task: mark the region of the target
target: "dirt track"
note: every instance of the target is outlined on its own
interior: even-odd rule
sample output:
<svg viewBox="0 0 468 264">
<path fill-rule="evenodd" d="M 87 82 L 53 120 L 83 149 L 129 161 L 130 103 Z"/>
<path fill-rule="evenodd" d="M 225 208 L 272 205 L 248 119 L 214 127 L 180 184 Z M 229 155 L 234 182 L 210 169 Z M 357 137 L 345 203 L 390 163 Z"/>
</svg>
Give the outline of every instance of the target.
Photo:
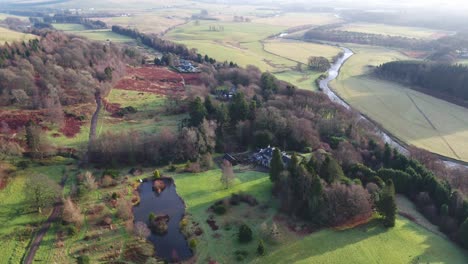
<svg viewBox="0 0 468 264">
<path fill-rule="evenodd" d="M 62 209 L 63 204 L 60 202 L 58 200 L 52 212 L 46 221 L 44 222 L 31 243 L 29 249 L 25 258 L 24 259 L 23 263 L 27 264 L 31 264 L 33 261 L 36 253 L 43 239 L 43 238 L 49 229 L 52 223 L 57 220 L 59 216 Z M 68 174 L 65 174 L 62 178 L 60 185 L 63 188 L 68 177 Z"/>
</svg>

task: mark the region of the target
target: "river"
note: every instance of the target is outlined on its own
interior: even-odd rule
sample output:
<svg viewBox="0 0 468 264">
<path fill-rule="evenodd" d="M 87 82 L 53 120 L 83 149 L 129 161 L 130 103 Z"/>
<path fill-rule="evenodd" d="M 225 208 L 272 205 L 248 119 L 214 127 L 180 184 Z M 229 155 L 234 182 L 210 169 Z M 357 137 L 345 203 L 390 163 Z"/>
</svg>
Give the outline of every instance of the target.
<svg viewBox="0 0 468 264">
<path fill-rule="evenodd" d="M 334 80 L 338 77 L 340 70 L 343 65 L 348 59 L 354 55 L 353 51 L 347 48 L 342 47 L 344 53 L 342 57 L 332 64 L 330 69 L 328 71 L 328 77 L 319 81 L 319 86 L 322 91 L 334 102 L 339 104 L 348 109 L 351 109 L 351 106 L 336 94 L 329 86 L 330 82 Z M 401 153 L 407 156 L 409 155 L 409 151 L 404 146 L 394 139 L 395 137 L 387 133 L 377 126 L 375 122 L 369 119 L 360 113 L 359 114 L 360 119 L 364 120 L 370 124 L 383 141 L 387 143 L 394 148 L 395 148 Z M 468 166 L 454 161 L 441 158 L 445 165 L 449 167 L 461 167 L 468 168 Z"/>
</svg>

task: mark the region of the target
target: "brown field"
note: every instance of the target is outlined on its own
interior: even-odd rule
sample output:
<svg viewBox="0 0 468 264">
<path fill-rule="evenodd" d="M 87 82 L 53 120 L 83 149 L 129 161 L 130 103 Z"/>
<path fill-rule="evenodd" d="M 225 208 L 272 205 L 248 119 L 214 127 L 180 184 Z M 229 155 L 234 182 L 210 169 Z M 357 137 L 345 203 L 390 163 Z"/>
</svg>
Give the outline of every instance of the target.
<svg viewBox="0 0 468 264">
<path fill-rule="evenodd" d="M 166 68 L 158 67 L 141 67 L 137 68 L 129 67 L 127 70 L 127 76 L 120 80 L 115 87 L 117 89 L 139 91 L 164 95 L 173 94 L 180 94 L 184 92 L 186 84 L 199 84 L 199 74 L 183 74 L 177 73 Z"/>
</svg>

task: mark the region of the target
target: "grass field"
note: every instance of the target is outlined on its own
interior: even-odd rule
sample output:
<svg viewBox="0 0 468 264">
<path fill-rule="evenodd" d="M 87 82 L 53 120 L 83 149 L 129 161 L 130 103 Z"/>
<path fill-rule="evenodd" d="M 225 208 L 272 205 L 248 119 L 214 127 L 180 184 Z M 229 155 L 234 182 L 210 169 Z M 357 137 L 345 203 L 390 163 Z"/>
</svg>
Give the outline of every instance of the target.
<svg viewBox="0 0 468 264">
<path fill-rule="evenodd" d="M 79 24 L 60 24 L 58 23 L 53 25 L 55 29 L 63 31 L 67 33 L 74 34 L 88 38 L 92 40 L 99 41 L 107 41 L 107 40 L 115 42 L 134 42 L 133 38 L 128 37 L 118 34 L 114 33 L 110 30 L 106 29 L 98 30 L 87 30 L 83 25 Z"/>
<path fill-rule="evenodd" d="M 195 48 L 201 53 L 206 54 L 220 61 L 233 61 L 241 66 L 254 65 L 264 71 L 269 71 L 275 74 L 279 78 L 283 80 L 288 81 L 300 88 L 315 90 L 317 89 L 314 82 L 319 73 L 306 71 L 305 74 L 294 70 L 298 62 L 306 63 L 309 56 L 324 56 L 330 58 L 338 53 L 339 49 L 331 46 L 282 40 L 270 40 L 263 42 L 263 40 L 273 35 L 280 33 L 285 27 L 265 24 L 251 23 L 240 23 L 214 22 L 200 21 L 198 25 L 191 23 L 177 28 L 169 32 L 166 37 L 172 40 L 185 44 L 191 48 Z M 214 26 L 218 27 L 220 26 L 224 27 L 224 31 L 210 31 L 209 28 Z M 294 50 L 294 52 L 286 52 L 289 50 Z"/>
<path fill-rule="evenodd" d="M 198 240 L 197 253 L 197 263 L 204 263 L 210 259 L 223 263 L 230 263 L 234 262 L 232 251 L 241 249 L 249 251 L 249 255 L 244 263 L 342 263 L 345 258 L 347 263 L 459 263 L 465 263 L 468 254 L 444 238 L 402 217 L 398 217 L 396 227 L 392 229 L 385 229 L 377 220 L 363 226 L 343 231 L 338 231 L 327 229 L 313 233 L 304 237 L 288 231 L 284 225 L 280 224 L 284 239 L 280 244 L 266 244 L 266 256 L 260 257 L 255 255 L 256 241 L 259 236 L 259 225 L 263 222 L 271 221 L 276 211 L 276 201 L 270 196 L 271 184 L 267 174 L 250 171 L 236 171 L 237 178 L 235 186 L 229 190 L 223 189 L 220 183 L 221 171 L 217 169 L 197 174 L 181 174 L 175 175 L 177 191 L 187 204 L 187 211 L 192 219 L 198 222 L 205 232 Z M 244 207 L 215 218 L 221 229 L 215 232 L 211 231 L 205 220 L 208 216 L 206 210 L 213 203 L 239 190 L 253 195 L 261 202 L 267 202 L 273 207 L 264 213 L 259 213 L 257 208 Z M 252 227 L 254 234 L 254 240 L 246 246 L 238 244 L 235 237 L 235 230 L 223 230 L 223 223 L 229 222 L 233 219 L 240 219 Z M 406 211 L 410 210 L 412 214 L 418 214 L 412 206 L 407 204 L 407 200 L 403 199 Z"/>
<path fill-rule="evenodd" d="M 177 192 L 184 200 L 187 206 L 187 211 L 191 219 L 199 223 L 204 232 L 200 237 L 197 237 L 198 243 L 196 251 L 198 263 L 207 263 L 210 258 L 221 263 L 234 263 L 234 250 L 245 250 L 249 251 L 248 261 L 254 259 L 255 255 L 254 251 L 256 247 L 256 243 L 252 242 L 246 245 L 239 244 L 236 238 L 237 230 L 236 226 L 229 230 L 225 230 L 225 225 L 241 221 L 249 225 L 253 230 L 255 239 L 252 241 L 257 241 L 258 237 L 257 230 L 262 222 L 271 219 L 276 209 L 271 208 L 263 212 L 259 212 L 258 207 L 251 207 L 244 204 L 231 209 L 226 215 L 216 217 L 216 224 L 220 226 L 219 231 L 212 231 L 206 221 L 209 215 L 206 211 L 213 203 L 226 197 L 230 197 L 231 193 L 241 192 L 240 191 L 254 195 L 262 204 L 271 200 L 271 184 L 267 174 L 253 171 L 246 171 L 240 172 L 235 169 L 236 181 L 233 188 L 227 190 L 223 188 L 220 181 L 221 173 L 221 169 L 217 169 L 197 174 L 183 174 L 175 175 L 175 182 L 177 186 Z"/>
<path fill-rule="evenodd" d="M 186 116 L 182 114 L 180 115 L 169 115 L 164 112 L 165 97 L 149 93 L 143 93 L 135 91 L 112 89 L 110 93 L 106 99 L 111 103 L 117 103 L 122 107 L 132 106 L 136 108 L 139 112 L 130 115 L 126 118 L 117 118 L 111 117 L 111 114 L 102 109 L 100 113 L 99 121 L 97 131 L 98 136 L 107 132 L 123 132 L 131 130 L 148 133 L 157 133 L 163 128 L 167 128 L 176 130 L 179 123 Z M 89 138 L 89 120 L 86 120 L 78 134 L 72 138 L 68 138 L 62 135 L 58 137 L 51 136 L 58 131 L 53 130 L 48 133 L 50 141 L 59 146 L 66 147 L 79 148 L 86 147 L 86 143 Z M 94 109 L 96 106 L 89 106 Z"/>
<path fill-rule="evenodd" d="M 259 18 L 252 20 L 257 23 L 282 26 L 293 27 L 300 26 L 304 25 L 317 26 L 335 23 L 340 22 L 340 19 L 335 16 L 334 14 L 330 13 L 299 13 L 289 12 L 287 13 L 283 13 L 275 16 L 271 16 L 266 18 Z"/>
<path fill-rule="evenodd" d="M 405 142 L 441 155 L 461 160 L 468 161 L 468 110 L 464 108 L 409 89 L 396 83 L 372 78 L 365 74 L 369 71 L 369 65 L 375 66 L 388 61 L 406 59 L 401 53 L 383 48 L 355 46 L 350 46 L 357 53 L 347 61 L 342 69 L 338 79 L 332 82 L 332 86 L 348 103 L 380 124 L 392 134 Z"/>
<path fill-rule="evenodd" d="M 20 237 L 22 233 L 26 232 L 28 226 L 37 227 L 45 220 L 50 212 L 49 210 L 44 211 L 42 215 L 30 212 L 26 205 L 26 199 L 23 188 L 28 178 L 36 174 L 44 174 L 58 183 L 62 177 L 65 167 L 61 161 L 60 163 L 48 166 L 33 166 L 23 171 L 18 172 L 10 181 L 7 187 L 0 191 L 0 242 L 2 246 L 0 249 L 0 258 L 3 263 L 20 263 L 25 253 L 29 243 L 33 236 L 29 233 L 25 233 L 25 238 Z"/>
<path fill-rule="evenodd" d="M 381 34 L 393 36 L 398 36 L 411 38 L 428 39 L 436 39 L 453 33 L 451 32 L 435 30 L 426 28 L 412 27 L 398 26 L 381 24 L 363 23 L 350 23 L 352 24 L 347 24 L 337 29 L 346 31 L 367 33 L 374 34 Z"/>
<path fill-rule="evenodd" d="M 265 257 L 257 259 L 252 263 L 266 263 L 270 264 L 291 263 L 358 263 L 362 264 L 371 263 L 391 264 L 398 263 L 440 263 L 461 264 L 466 263 L 468 255 L 448 241 L 403 218 L 398 217 L 394 228 L 388 229 L 382 227 L 380 223 L 374 222 L 355 228 L 343 231 L 325 230 L 314 233 L 300 240 L 284 245 L 278 250 L 268 253 Z"/>
<path fill-rule="evenodd" d="M 35 36 L 30 34 L 26 34 L 19 32 L 14 31 L 4 28 L 0 27 L 0 45 L 2 45 L 7 42 L 10 43 L 11 43 L 15 41 L 25 41 L 36 38 L 35 37 Z"/>
<path fill-rule="evenodd" d="M 270 52 L 279 56 L 288 58 L 292 60 L 306 64 L 310 56 L 322 56 L 330 60 L 342 50 L 338 47 L 308 42 L 304 42 L 292 40 L 284 39 L 277 39 L 264 42 L 264 46 L 266 51 Z"/>
</svg>

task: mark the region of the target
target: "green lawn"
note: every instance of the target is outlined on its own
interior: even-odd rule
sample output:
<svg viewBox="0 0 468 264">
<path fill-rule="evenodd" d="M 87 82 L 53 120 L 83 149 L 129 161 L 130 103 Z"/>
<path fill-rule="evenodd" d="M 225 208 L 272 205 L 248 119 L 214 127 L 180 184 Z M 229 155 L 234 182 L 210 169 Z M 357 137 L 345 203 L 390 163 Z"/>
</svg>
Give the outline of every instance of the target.
<svg viewBox="0 0 468 264">
<path fill-rule="evenodd" d="M 468 161 L 468 113 L 467 109 L 415 91 L 393 82 L 384 81 L 368 76 L 369 66 L 376 66 L 382 63 L 394 60 L 409 59 L 397 51 L 375 47 L 367 47 L 355 45 L 351 45 L 356 54 L 347 61 L 341 71 L 336 81 L 332 82 L 332 86 L 348 103 L 380 124 L 398 138 L 405 142 L 441 155 L 461 160 Z"/>
<path fill-rule="evenodd" d="M 201 236 L 197 237 L 198 243 L 196 251 L 198 263 L 206 263 L 209 259 L 213 259 L 221 263 L 234 263 L 234 251 L 242 249 L 250 252 L 248 259 L 251 260 L 255 257 L 253 242 L 247 245 L 242 245 L 238 243 L 236 238 L 237 228 L 234 223 L 245 222 L 254 230 L 255 242 L 258 238 L 257 231 L 261 223 L 271 218 L 276 210 L 274 201 L 270 201 L 271 197 L 271 184 L 267 174 L 253 171 L 235 172 L 237 178 L 234 187 L 227 190 L 223 188 L 220 182 L 221 170 L 215 169 L 203 173 L 193 174 L 181 174 L 175 175 L 175 182 L 177 186 L 177 192 L 184 200 L 187 206 L 187 211 L 191 219 L 199 223 L 204 232 Z M 228 197 L 233 193 L 242 191 L 253 195 L 262 203 L 267 202 L 274 207 L 260 213 L 258 207 L 251 207 L 244 204 L 231 208 L 229 212 L 225 215 L 215 217 L 217 224 L 221 228 L 217 231 L 212 231 L 206 221 L 209 215 L 206 211 L 213 203 L 221 199 Z M 224 230 L 227 224 L 232 225 L 232 229 Z"/>
<path fill-rule="evenodd" d="M 394 228 L 388 229 L 382 227 L 380 223 L 374 222 L 355 228 L 343 231 L 325 230 L 314 233 L 300 240 L 282 246 L 279 250 L 268 252 L 266 257 L 257 259 L 252 263 L 266 263 L 270 264 L 277 263 L 358 263 L 362 264 L 371 263 L 391 264 L 398 263 L 440 263 L 461 264 L 466 263 L 468 257 L 467 253 L 455 246 L 447 240 L 430 232 L 406 219 L 398 217 Z"/>
</svg>

